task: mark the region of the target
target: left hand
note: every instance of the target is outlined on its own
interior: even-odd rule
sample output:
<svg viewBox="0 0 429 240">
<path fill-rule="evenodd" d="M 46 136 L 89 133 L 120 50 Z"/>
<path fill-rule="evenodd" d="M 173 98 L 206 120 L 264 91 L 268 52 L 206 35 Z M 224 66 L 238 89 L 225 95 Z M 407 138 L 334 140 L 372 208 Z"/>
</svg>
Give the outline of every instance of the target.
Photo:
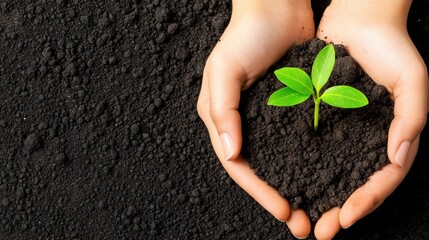
<svg viewBox="0 0 429 240">
<path fill-rule="evenodd" d="M 314 29 L 313 14 L 310 0 L 233 0 L 231 21 L 207 60 L 204 71 L 202 84 L 197 106 L 199 115 L 207 127 L 213 147 L 222 165 L 231 178 L 263 207 L 279 220 L 286 223 L 292 234 L 300 238 L 305 237 L 310 233 L 311 228 L 310 221 L 303 210 L 291 210 L 288 202 L 273 188 L 259 178 L 241 155 L 242 136 L 241 125 L 241 120 L 238 109 L 242 90 L 247 88 L 274 63 L 284 54 L 291 45 L 302 43 L 307 40 L 314 38 Z"/>
<path fill-rule="evenodd" d="M 388 0 L 373 1 L 333 0 L 331 4 L 326 10 L 320 24 L 317 35 L 320 39 L 337 44 L 343 44 L 349 53 L 369 76 L 378 84 L 385 86 L 390 93 L 394 103 L 394 118 L 390 126 L 387 147 L 388 156 L 391 162 L 381 170 L 375 173 L 370 180 L 352 194 L 341 208 L 334 208 L 325 213 L 317 223 L 315 229 L 315 234 L 318 239 L 332 239 L 341 228 L 347 228 L 377 208 L 392 193 L 405 177 L 413 162 L 417 152 L 420 134 L 425 125 L 428 111 L 428 76 L 425 64 L 410 38 L 407 32 L 406 23 L 411 0 L 404 0 L 392 2 Z"/>
</svg>

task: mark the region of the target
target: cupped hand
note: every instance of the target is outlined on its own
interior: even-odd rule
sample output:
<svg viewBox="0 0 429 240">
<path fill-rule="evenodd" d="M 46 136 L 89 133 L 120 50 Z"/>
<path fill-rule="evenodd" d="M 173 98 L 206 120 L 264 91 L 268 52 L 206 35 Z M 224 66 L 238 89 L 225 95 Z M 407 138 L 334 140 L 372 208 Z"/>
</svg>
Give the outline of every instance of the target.
<svg viewBox="0 0 429 240">
<path fill-rule="evenodd" d="M 309 219 L 302 210 L 292 211 L 287 201 L 280 196 L 278 192 L 256 176 L 254 172 L 240 154 L 242 142 L 241 121 L 238 110 L 241 91 L 247 88 L 286 52 L 289 47 L 294 43 L 298 44 L 314 37 L 315 33 L 310 0 L 235 0 L 233 4 L 232 16 L 228 26 L 207 60 L 204 71 L 202 85 L 197 107 L 200 116 L 208 129 L 213 147 L 223 166 L 233 180 L 269 212 L 281 221 L 286 222 L 292 233 L 298 237 L 304 237 L 308 235 L 311 229 Z"/>
<path fill-rule="evenodd" d="M 391 1 L 387 0 L 375 1 L 368 0 L 362 1 L 337 1 L 333 0 L 330 6 L 326 9 L 318 30 L 317 35 L 320 39 L 344 45 L 349 53 L 369 76 L 378 84 L 384 85 L 390 93 L 394 103 L 394 118 L 390 126 L 387 147 L 388 156 L 391 162 L 381 170 L 377 172 L 361 187 L 352 194 L 341 208 L 332 209 L 324 214 L 317 223 L 315 229 L 315 234 L 318 239 L 331 239 L 341 228 L 347 228 L 374 210 L 390 195 L 406 176 L 413 162 L 417 152 L 420 133 L 425 126 L 428 110 L 428 76 L 425 64 L 407 33 L 406 22 L 411 0 Z"/>
</svg>

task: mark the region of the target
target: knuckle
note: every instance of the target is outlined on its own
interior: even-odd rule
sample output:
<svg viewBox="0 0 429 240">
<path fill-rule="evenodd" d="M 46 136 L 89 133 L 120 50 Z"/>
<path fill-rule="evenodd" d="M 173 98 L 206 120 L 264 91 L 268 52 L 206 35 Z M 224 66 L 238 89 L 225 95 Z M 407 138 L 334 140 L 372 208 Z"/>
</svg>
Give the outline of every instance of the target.
<svg viewBox="0 0 429 240">
<path fill-rule="evenodd" d="M 223 54 L 216 52 L 217 53 L 212 53 L 208 58 L 206 62 L 204 71 L 209 75 L 214 74 L 218 75 L 227 72 L 234 72 L 238 71 L 236 65 L 237 65 L 235 60 L 230 56 L 226 56 Z"/>
<path fill-rule="evenodd" d="M 211 53 L 207 59 L 206 64 L 206 68 L 214 65 L 220 65 L 225 62 L 225 59 L 221 56 L 215 52 Z"/>
<path fill-rule="evenodd" d="M 204 119 L 209 113 L 209 109 L 208 111 L 209 106 L 208 102 L 210 101 L 206 98 L 204 98 L 200 97 L 197 102 L 197 109 L 198 115 L 199 115 L 201 119 Z"/>
<path fill-rule="evenodd" d="M 420 111 L 420 112 L 412 117 L 412 118 L 408 117 L 404 117 L 402 118 L 409 123 L 412 127 L 413 125 L 418 134 L 419 133 L 423 130 L 427 122 L 427 112 L 425 111 Z"/>
<path fill-rule="evenodd" d="M 210 115 L 214 122 L 218 122 L 222 117 L 223 113 L 223 110 L 219 108 L 214 107 L 210 107 Z"/>
<path fill-rule="evenodd" d="M 423 78 L 427 80 L 428 78 L 428 70 L 426 65 L 424 64 L 422 64 L 421 67 L 421 71 L 420 71 L 423 77 Z"/>
<path fill-rule="evenodd" d="M 379 196 L 375 194 L 375 196 L 374 194 L 371 202 L 371 208 L 374 209 L 381 205 L 382 204 L 382 200 L 381 200 L 380 196 Z"/>
<path fill-rule="evenodd" d="M 427 114 L 425 114 L 420 117 L 416 119 L 415 120 L 415 121 L 417 125 L 418 127 L 419 125 L 419 129 L 421 132 L 424 128 L 427 122 Z"/>
</svg>

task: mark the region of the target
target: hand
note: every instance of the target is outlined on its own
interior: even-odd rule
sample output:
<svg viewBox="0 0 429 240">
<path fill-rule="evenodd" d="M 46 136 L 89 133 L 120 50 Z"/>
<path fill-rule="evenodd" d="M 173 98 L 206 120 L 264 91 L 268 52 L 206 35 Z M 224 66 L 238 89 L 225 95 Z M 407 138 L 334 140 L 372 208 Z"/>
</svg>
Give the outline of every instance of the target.
<svg viewBox="0 0 429 240">
<path fill-rule="evenodd" d="M 394 103 L 394 117 L 389 130 L 387 151 L 391 163 L 373 175 L 370 180 L 351 195 L 341 209 L 335 208 L 325 213 L 317 223 L 315 229 L 315 234 L 318 239 L 331 239 L 339 231 L 340 227 L 347 228 L 377 208 L 394 190 L 401 182 L 409 171 L 417 152 L 420 133 L 425 125 L 428 111 L 428 77 L 425 64 L 408 35 L 406 27 L 406 20 L 412 0 L 391 1 L 387 0 L 375 1 L 340 1 L 333 0 L 330 6 L 326 9 L 317 34 L 320 39 L 344 45 L 350 54 L 359 64 L 366 73 L 378 84 L 384 85 L 390 93 Z"/>
<path fill-rule="evenodd" d="M 213 147 L 224 168 L 235 182 L 239 185 L 269 212 L 281 221 L 287 223 L 292 233 L 298 237 L 304 237 L 308 235 L 311 229 L 309 219 L 302 210 L 292 211 L 287 201 L 280 196 L 278 192 L 256 176 L 254 172 L 240 155 L 242 142 L 241 121 L 238 110 L 241 91 L 247 88 L 286 52 L 289 47 L 294 43 L 298 44 L 314 37 L 315 33 L 310 0 L 235 0 L 233 4 L 233 11 L 230 23 L 207 60 L 203 75 L 203 80 L 197 106 L 199 114 L 208 129 Z"/>
</svg>

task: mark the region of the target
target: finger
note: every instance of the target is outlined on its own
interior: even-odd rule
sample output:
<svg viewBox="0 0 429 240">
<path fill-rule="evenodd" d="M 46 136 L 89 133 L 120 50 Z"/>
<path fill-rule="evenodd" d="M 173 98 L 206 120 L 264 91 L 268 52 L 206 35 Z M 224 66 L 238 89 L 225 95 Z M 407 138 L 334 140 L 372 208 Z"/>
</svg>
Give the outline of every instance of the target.
<svg viewBox="0 0 429 240">
<path fill-rule="evenodd" d="M 227 161 L 224 157 L 220 139 L 215 126 L 211 119 L 209 108 L 208 87 L 208 83 L 203 80 L 198 106 L 199 113 L 207 128 L 215 151 L 223 166 L 232 179 L 244 190 L 257 201 L 260 205 L 274 216 L 274 217 L 283 222 L 289 217 L 290 211 L 290 207 L 287 201 L 279 195 L 279 193 L 265 182 L 259 179 L 244 159 L 240 156 L 234 161 Z"/>
<path fill-rule="evenodd" d="M 310 220 L 304 211 L 300 209 L 298 209 L 292 211 L 289 218 L 286 221 L 286 223 L 289 228 L 294 236 L 299 239 L 304 239 L 310 234 L 311 228 Z"/>
<path fill-rule="evenodd" d="M 339 223 L 339 218 L 340 208 L 336 207 L 335 207 L 324 213 L 321 218 L 317 221 L 314 232 L 316 237 L 318 240 L 322 240 L 326 239 L 328 240 L 332 239 L 341 228 L 340 221 Z"/>
<path fill-rule="evenodd" d="M 218 136 L 221 142 L 223 155 L 223 159 L 229 160 L 237 158 L 241 150 L 242 141 L 241 120 L 238 110 L 240 99 L 241 90 L 243 83 L 241 76 L 245 76 L 245 73 L 240 72 L 240 69 L 233 69 L 233 67 L 223 60 L 216 57 L 211 57 L 208 61 L 208 66 L 216 66 L 216 68 L 208 67 L 205 72 L 206 77 L 208 80 L 210 100 L 210 116 L 217 131 Z"/>
<path fill-rule="evenodd" d="M 389 129 L 388 148 L 388 155 L 393 164 L 404 167 L 407 154 L 408 154 L 411 143 L 415 140 L 425 126 L 428 112 L 428 82 L 426 69 L 420 70 L 413 69 L 413 74 L 408 75 L 408 77 L 401 79 L 393 89 L 394 104 L 394 118 Z"/>
<path fill-rule="evenodd" d="M 405 166 L 401 167 L 391 164 L 385 166 L 382 170 L 378 171 L 362 186 L 351 195 L 344 204 L 340 211 L 339 219 L 342 228 L 347 228 L 354 224 L 357 221 L 375 210 L 397 187 L 402 181 L 408 172 L 416 155 L 419 143 L 419 137 L 417 137 L 411 145 L 409 153 L 407 157 Z"/>
</svg>

